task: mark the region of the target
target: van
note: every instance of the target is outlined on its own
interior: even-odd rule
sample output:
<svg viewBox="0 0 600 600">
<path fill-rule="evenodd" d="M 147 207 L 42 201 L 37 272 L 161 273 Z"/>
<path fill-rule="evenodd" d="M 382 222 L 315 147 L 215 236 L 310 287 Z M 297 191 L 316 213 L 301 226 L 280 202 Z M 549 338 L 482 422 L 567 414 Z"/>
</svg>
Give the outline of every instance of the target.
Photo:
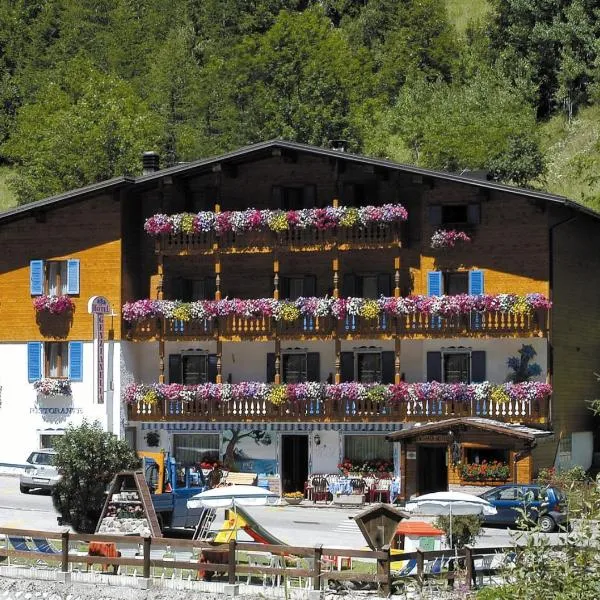
<svg viewBox="0 0 600 600">
<path fill-rule="evenodd" d="M 54 465 L 55 451 L 50 449 L 42 449 L 31 452 L 27 460 L 27 465 L 24 471 L 20 476 L 20 489 L 21 493 L 28 493 L 32 489 L 39 489 L 51 491 L 61 479 L 57 469 Z"/>
</svg>

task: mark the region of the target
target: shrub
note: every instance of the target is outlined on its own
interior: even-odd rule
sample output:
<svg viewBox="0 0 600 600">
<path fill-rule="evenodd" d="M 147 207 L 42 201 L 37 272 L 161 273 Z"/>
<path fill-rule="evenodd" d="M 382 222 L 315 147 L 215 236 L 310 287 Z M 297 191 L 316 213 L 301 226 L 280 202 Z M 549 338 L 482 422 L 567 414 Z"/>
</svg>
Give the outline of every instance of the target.
<svg viewBox="0 0 600 600">
<path fill-rule="evenodd" d="M 453 516 L 452 521 L 452 539 L 450 539 L 450 516 L 438 516 L 434 523 L 434 526 L 444 531 L 446 535 L 446 542 L 451 547 L 463 548 L 465 545 L 473 543 L 481 532 L 482 527 L 480 517 L 473 515 L 467 516 Z"/>
</svg>

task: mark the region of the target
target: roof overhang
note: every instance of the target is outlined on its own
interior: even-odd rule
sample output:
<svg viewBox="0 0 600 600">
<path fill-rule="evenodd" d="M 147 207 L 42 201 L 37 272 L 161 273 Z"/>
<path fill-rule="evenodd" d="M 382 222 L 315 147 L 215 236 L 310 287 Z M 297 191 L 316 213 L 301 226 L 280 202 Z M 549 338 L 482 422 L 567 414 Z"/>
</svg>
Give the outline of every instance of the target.
<svg viewBox="0 0 600 600">
<path fill-rule="evenodd" d="M 519 424 L 506 423 L 490 419 L 471 417 L 463 417 L 444 420 L 431 423 L 417 424 L 412 427 L 385 436 L 387 440 L 393 442 L 412 440 L 428 434 L 433 434 L 442 431 L 446 432 L 450 430 L 461 429 L 470 429 L 499 434 L 526 442 L 532 442 L 553 436 L 553 431 L 537 429 Z"/>
</svg>

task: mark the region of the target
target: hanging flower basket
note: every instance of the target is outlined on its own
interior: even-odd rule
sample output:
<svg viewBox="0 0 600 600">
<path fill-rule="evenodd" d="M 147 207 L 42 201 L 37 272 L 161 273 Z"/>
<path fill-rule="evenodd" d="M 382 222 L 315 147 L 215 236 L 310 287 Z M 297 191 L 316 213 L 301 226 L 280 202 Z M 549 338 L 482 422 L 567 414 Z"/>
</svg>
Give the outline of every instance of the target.
<svg viewBox="0 0 600 600">
<path fill-rule="evenodd" d="M 71 396 L 72 393 L 70 380 L 66 379 L 45 378 L 34 382 L 33 386 L 38 395 L 45 396 Z"/>
<path fill-rule="evenodd" d="M 63 295 L 59 296 L 53 295 L 44 295 L 36 297 L 32 302 L 37 313 L 46 312 L 53 315 L 59 315 L 73 312 L 75 307 L 73 300 L 68 296 Z"/>
<path fill-rule="evenodd" d="M 431 239 L 431 248 L 435 249 L 442 248 L 453 248 L 458 243 L 467 243 L 472 241 L 469 235 L 462 231 L 438 229 L 440 230 L 435 231 Z"/>
</svg>

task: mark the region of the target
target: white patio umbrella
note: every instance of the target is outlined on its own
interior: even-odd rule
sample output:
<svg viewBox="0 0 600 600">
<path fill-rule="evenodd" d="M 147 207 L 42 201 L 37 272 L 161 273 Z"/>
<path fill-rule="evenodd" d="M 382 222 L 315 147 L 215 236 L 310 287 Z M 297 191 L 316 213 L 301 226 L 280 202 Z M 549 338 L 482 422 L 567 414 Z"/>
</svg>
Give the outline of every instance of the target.
<svg viewBox="0 0 600 600">
<path fill-rule="evenodd" d="M 257 486 L 243 485 L 233 485 L 229 486 L 215 488 L 205 491 L 191 497 L 187 502 L 188 509 L 201 508 L 235 508 L 236 505 L 243 506 L 262 506 L 266 504 L 275 504 L 279 499 L 278 495 L 266 489 Z"/>
<path fill-rule="evenodd" d="M 440 515 L 449 516 L 449 537 L 452 544 L 452 526 L 453 516 L 458 515 L 493 515 L 497 513 L 496 508 L 484 499 L 480 497 L 460 492 L 445 491 L 427 494 L 414 498 L 408 502 L 404 508 L 406 511 L 416 515 L 429 516 L 438 516 Z"/>
</svg>

